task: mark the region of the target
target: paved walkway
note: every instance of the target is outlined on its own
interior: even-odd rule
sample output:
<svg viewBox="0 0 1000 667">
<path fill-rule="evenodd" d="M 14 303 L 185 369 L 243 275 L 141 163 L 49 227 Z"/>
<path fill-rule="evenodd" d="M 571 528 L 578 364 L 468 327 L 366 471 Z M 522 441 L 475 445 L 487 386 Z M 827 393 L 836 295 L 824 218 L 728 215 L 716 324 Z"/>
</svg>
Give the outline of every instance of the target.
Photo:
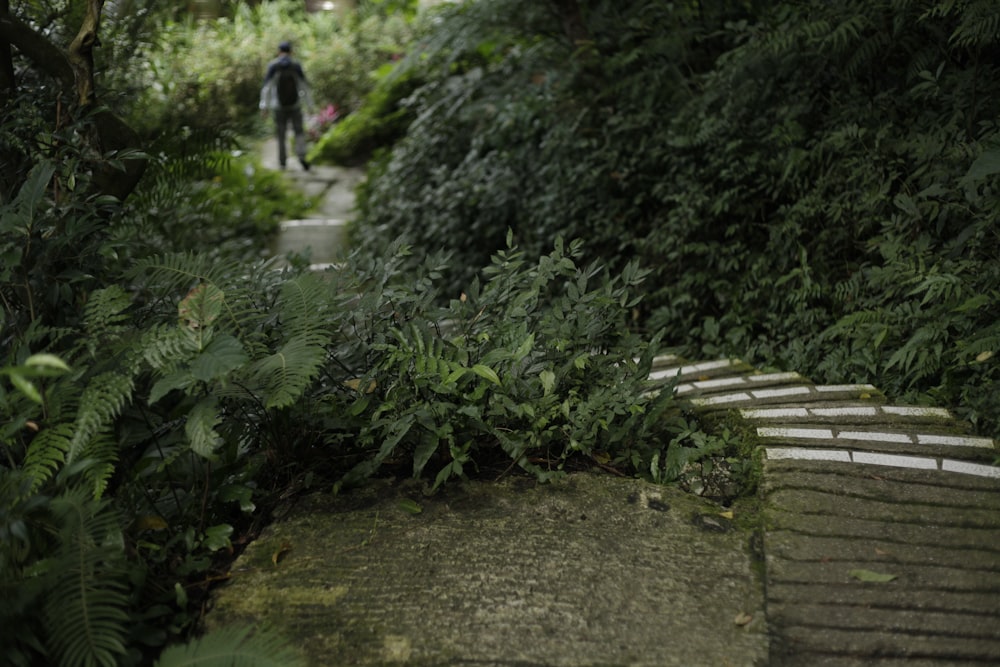
<svg viewBox="0 0 1000 667">
<path fill-rule="evenodd" d="M 796 373 L 759 373 L 742 362 L 728 360 L 691 364 L 675 357 L 663 357 L 651 376 L 662 380 L 677 378 L 676 393 L 703 414 L 736 414 L 756 436 L 763 455 L 761 494 L 764 502 L 762 537 L 766 577 L 766 612 L 771 638 L 770 665 L 935 665 L 1000 665 L 1000 469 L 991 465 L 999 455 L 994 441 L 968 435 L 968 428 L 943 409 L 887 405 L 884 396 L 872 385 L 817 386 Z"/>
<path fill-rule="evenodd" d="M 345 249 L 345 225 L 353 214 L 355 200 L 354 189 L 364 176 L 364 169 L 319 165 L 313 165 L 309 171 L 304 171 L 295 158 L 289 160 L 285 174 L 306 196 L 316 202 L 315 210 L 305 219 L 284 221 L 274 247 L 274 254 L 280 256 L 290 253 L 307 253 L 311 268 L 321 270 L 335 264 L 341 257 Z M 270 138 L 261 145 L 262 164 L 265 168 L 279 170 L 276 140 Z"/>
</svg>

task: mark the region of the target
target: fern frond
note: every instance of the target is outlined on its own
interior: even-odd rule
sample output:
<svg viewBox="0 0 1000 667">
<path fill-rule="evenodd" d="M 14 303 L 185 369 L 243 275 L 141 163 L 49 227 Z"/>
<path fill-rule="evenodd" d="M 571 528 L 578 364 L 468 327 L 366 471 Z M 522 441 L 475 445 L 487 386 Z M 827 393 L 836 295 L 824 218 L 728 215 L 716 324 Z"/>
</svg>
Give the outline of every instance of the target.
<svg viewBox="0 0 1000 667">
<path fill-rule="evenodd" d="M 262 388 L 266 408 L 284 408 L 295 402 L 319 371 L 326 359 L 326 349 L 307 337 L 293 337 L 275 353 L 258 361 L 252 368 L 253 384 Z"/>
<path fill-rule="evenodd" d="M 146 283 L 156 287 L 158 292 L 165 294 L 181 292 L 185 293 L 200 283 L 206 283 L 220 287 L 224 285 L 229 277 L 240 275 L 242 262 L 238 260 L 222 261 L 218 258 L 202 253 L 188 252 L 169 254 L 139 261 L 128 273 L 128 277 L 138 280 L 143 278 Z"/>
<path fill-rule="evenodd" d="M 131 298 L 121 286 L 114 285 L 109 287 L 91 292 L 84 312 L 84 326 L 88 333 L 87 340 L 89 351 L 93 356 L 98 345 L 105 346 L 111 341 L 118 339 L 124 329 L 123 324 L 129 317 L 123 312 L 131 306 Z"/>
<path fill-rule="evenodd" d="M 315 332 L 326 332 L 330 325 L 332 303 L 330 286 L 323 278 L 314 273 L 309 273 L 284 282 L 282 286 L 280 304 L 283 326 L 290 336 L 300 336 Z"/>
<path fill-rule="evenodd" d="M 154 667 L 299 667 L 305 665 L 305 661 L 292 644 L 271 630 L 256 630 L 243 626 L 230 626 L 211 632 L 182 646 L 175 646 L 164 650 Z"/>
<path fill-rule="evenodd" d="M 125 557 L 119 518 L 107 503 L 90 498 L 83 488 L 68 491 L 53 499 L 51 507 L 59 526 L 59 547 L 56 554 L 46 563 L 51 585 L 45 600 L 45 620 L 55 664 L 116 666 L 125 652 L 128 595 Z"/>
<path fill-rule="evenodd" d="M 83 392 L 74 428 L 74 432 L 66 458 L 67 465 L 73 463 L 85 449 L 93 438 L 117 417 L 131 398 L 134 390 L 134 379 L 131 375 L 118 372 L 107 372 L 94 377 Z"/>
<path fill-rule="evenodd" d="M 153 369 L 162 371 L 175 368 L 181 363 L 188 361 L 198 351 L 194 341 L 182 328 L 172 325 L 159 325 L 147 330 L 143 335 L 137 346 L 136 355 L 146 362 Z"/>
<path fill-rule="evenodd" d="M 65 461 L 66 454 L 69 450 L 73 434 L 73 428 L 71 424 L 62 424 L 42 429 L 34 438 L 28 448 L 22 470 L 31 478 L 31 489 L 34 493 L 47 481 L 52 477 Z"/>
<path fill-rule="evenodd" d="M 118 457 L 118 443 L 111 431 L 113 425 L 109 424 L 104 429 L 89 440 L 77 456 L 77 461 L 86 461 L 87 463 L 81 473 L 86 484 L 92 491 L 94 498 L 102 497 L 107 488 L 107 484 L 114 472 Z"/>
</svg>

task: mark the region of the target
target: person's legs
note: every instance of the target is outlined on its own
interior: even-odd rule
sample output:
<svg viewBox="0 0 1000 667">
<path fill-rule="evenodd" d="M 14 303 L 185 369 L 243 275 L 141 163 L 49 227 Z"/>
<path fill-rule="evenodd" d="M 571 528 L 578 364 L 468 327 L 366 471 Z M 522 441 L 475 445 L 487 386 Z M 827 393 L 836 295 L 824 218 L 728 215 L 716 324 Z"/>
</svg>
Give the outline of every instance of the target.
<svg viewBox="0 0 1000 667">
<path fill-rule="evenodd" d="M 274 115 L 277 142 L 278 144 L 278 157 L 280 168 L 285 169 L 287 158 L 287 142 L 286 137 L 289 112 L 280 108 L 275 110 Z"/>
<path fill-rule="evenodd" d="M 295 144 L 295 152 L 305 170 L 309 170 L 310 165 L 306 159 L 306 141 L 303 123 L 303 114 L 301 109 L 294 109 L 290 114 Z"/>
</svg>

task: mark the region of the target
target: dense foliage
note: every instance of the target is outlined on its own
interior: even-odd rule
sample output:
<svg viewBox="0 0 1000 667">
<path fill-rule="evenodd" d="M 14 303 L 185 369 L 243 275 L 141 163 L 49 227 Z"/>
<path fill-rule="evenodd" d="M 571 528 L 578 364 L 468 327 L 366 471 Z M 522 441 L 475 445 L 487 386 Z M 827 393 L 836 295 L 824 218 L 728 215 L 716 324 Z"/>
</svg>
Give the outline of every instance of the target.
<svg viewBox="0 0 1000 667">
<path fill-rule="evenodd" d="M 599 465 L 668 482 L 697 457 L 725 453 L 731 442 L 697 433 L 665 395 L 648 393 L 646 378 L 660 338 L 635 332 L 645 326 L 698 354 L 734 353 L 831 379 L 869 379 L 902 396 L 957 405 L 986 432 L 996 425 L 998 312 L 996 21 L 985 0 L 812 3 L 490 0 L 446 8 L 395 72 L 378 78 L 377 105 L 334 142 L 344 155 L 394 143 L 373 165 L 354 258 L 323 276 L 261 260 L 265 232 L 279 219 L 301 216 L 306 203 L 245 155 L 229 129 L 253 114 L 261 71 L 277 33 L 296 42 L 322 101 L 352 109 L 412 29 L 393 10 L 413 3 L 377 0 L 347 29 L 331 18 L 306 19 L 287 3 L 264 3 L 211 25 L 180 22 L 152 2 L 110 3 L 98 36 L 93 3 L 0 3 L 0 84 L 0 616 L 2 661 L 14 665 L 179 665 L 217 655 L 219 664 L 295 664 L 294 650 L 271 634 L 238 628 L 162 651 L 192 636 L 207 592 L 279 498 L 308 489 L 342 487 L 381 473 L 425 477 L 430 487 L 469 475 L 501 476 L 518 467 L 542 481 L 575 465 Z"/>
<path fill-rule="evenodd" d="M 376 254 L 388 238 L 403 238 L 419 247 L 454 252 L 454 284 L 467 283 L 511 228 L 524 252 L 538 255 L 557 236 L 586 239 L 585 256 L 618 268 L 638 258 L 650 271 L 642 321 L 694 356 L 733 354 L 760 365 L 793 368 L 826 382 L 871 381 L 899 400 L 950 405 L 988 434 L 998 434 L 1000 419 L 1000 278 L 997 174 L 1000 34 L 994 4 L 988 0 L 898 0 L 781 3 L 557 1 L 466 2 L 448 12 L 402 67 L 427 79 L 408 102 L 413 120 L 406 136 L 373 166 L 355 239 Z"/>
<path fill-rule="evenodd" d="M 671 479 L 686 459 L 720 447 L 709 441 L 688 449 L 685 429 L 671 428 L 669 393 L 650 393 L 647 378 L 656 341 L 642 341 L 626 327 L 646 273 L 631 264 L 614 273 L 580 261 L 580 243 L 557 244 L 529 259 L 509 241 L 494 257 L 482 280 L 455 292 L 439 278 L 449 268 L 440 258 L 427 261 L 415 278 L 402 270 L 411 251 L 398 245 L 379 258 L 358 258 L 323 276 L 261 258 L 264 235 L 278 219 L 301 216 L 305 202 L 286 193 L 280 176 L 259 169 L 230 133 L 198 123 L 158 126 L 128 151 L 102 152 L 92 116 L 102 113 L 97 92 L 75 99 L 72 76 L 59 87 L 31 52 L 16 51 L 10 62 L 25 74 L 5 89 L 0 150 L 10 158 L 0 205 L 0 588 L 1 660 L 10 665 L 76 665 L 197 664 L 296 664 L 295 650 L 269 633 L 236 628 L 190 642 L 211 586 L 224 579 L 234 553 L 253 536 L 279 498 L 302 491 L 358 484 L 374 473 L 426 476 L 431 486 L 472 475 L 503 476 L 517 467 L 543 481 L 582 461 Z M 15 15 L 18 43 L 45 42 L 53 57 L 69 58 L 58 45 L 80 17 L 67 15 L 43 28 L 30 15 Z M 130 162 L 142 164 L 143 177 L 114 197 L 99 178 Z M 120 91 L 147 75 L 141 68 L 107 74 Z M 121 15 L 109 14 L 104 30 L 127 53 Z M 126 117 L 136 117 L 127 95 L 108 100 Z M 138 50 L 145 32 L 131 34 Z"/>
</svg>

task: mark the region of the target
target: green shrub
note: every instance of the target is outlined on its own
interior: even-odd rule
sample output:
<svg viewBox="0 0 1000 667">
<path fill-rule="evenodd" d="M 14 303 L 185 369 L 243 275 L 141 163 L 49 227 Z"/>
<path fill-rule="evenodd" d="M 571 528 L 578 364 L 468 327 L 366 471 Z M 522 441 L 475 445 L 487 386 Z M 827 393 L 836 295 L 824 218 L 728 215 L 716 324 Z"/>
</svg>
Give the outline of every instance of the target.
<svg viewBox="0 0 1000 667">
<path fill-rule="evenodd" d="M 388 238 L 455 253 L 451 280 L 457 289 L 471 281 L 483 259 L 502 245 L 504 229 L 513 228 L 529 258 L 540 256 L 549 240 L 559 236 L 586 240 L 584 261 L 600 260 L 614 271 L 637 259 L 652 271 L 640 320 L 690 356 L 737 355 L 760 365 L 793 368 L 825 382 L 874 381 L 898 401 L 945 402 L 990 434 L 998 431 L 995 408 L 997 275 L 987 250 L 997 237 L 996 174 L 979 169 L 997 141 L 996 38 L 988 2 L 760 3 L 714 3 L 710 9 L 647 1 L 622 5 L 598 0 L 580 3 L 585 49 L 570 42 L 550 3 L 466 3 L 445 13 L 415 58 L 426 81 L 408 103 L 416 117 L 404 138 L 373 164 L 354 232 L 358 247 L 381 253 Z"/>
<path fill-rule="evenodd" d="M 633 470 L 647 471 L 653 454 L 661 448 L 655 436 L 668 426 L 662 415 L 670 404 L 669 392 L 650 396 L 647 378 L 655 348 L 628 332 L 626 324 L 643 272 L 631 265 L 617 278 L 597 267 L 579 268 L 573 259 L 581 254 L 579 242 L 565 249 L 558 242 L 555 251 L 531 263 L 514 247 L 495 255 L 482 286 L 475 282 L 443 308 L 434 307 L 434 279 L 441 269 L 435 265 L 408 295 L 377 274 L 368 276 L 355 309 L 365 316 L 353 324 L 353 332 L 364 340 L 366 362 L 351 385 L 356 391 L 347 413 L 359 416 L 357 444 L 364 448 L 364 457 L 344 480 L 350 484 L 373 473 L 389 459 L 418 477 L 428 468 L 438 484 L 483 468 L 519 466 L 543 480 L 562 470 L 568 459 L 581 455 L 614 461 Z"/>
<path fill-rule="evenodd" d="M 412 113 L 401 103 L 420 84 L 412 71 L 397 72 L 388 64 L 380 69 L 374 89 L 359 108 L 334 125 L 322 136 L 309 153 L 310 160 L 346 165 L 361 165 L 368 161 L 376 150 L 390 145 L 402 137 L 412 119 Z"/>
</svg>

